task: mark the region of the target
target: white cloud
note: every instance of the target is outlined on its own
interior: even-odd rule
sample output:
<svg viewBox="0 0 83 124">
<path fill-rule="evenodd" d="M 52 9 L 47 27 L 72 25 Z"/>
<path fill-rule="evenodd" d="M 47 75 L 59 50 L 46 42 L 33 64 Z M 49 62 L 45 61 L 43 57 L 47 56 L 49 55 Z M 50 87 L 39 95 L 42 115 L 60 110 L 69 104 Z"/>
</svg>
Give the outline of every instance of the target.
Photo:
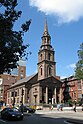
<svg viewBox="0 0 83 124">
<path fill-rule="evenodd" d="M 69 65 L 68 64 L 67 68 L 72 68 L 73 70 L 76 66 L 76 64 L 74 63 Z"/>
<path fill-rule="evenodd" d="M 80 19 L 82 16 L 83 18 L 83 0 L 29 0 L 30 6 L 35 7 L 37 7 L 38 10 L 45 13 L 47 15 L 55 15 L 53 16 L 58 17 L 58 22 L 61 23 L 67 23 L 72 21 L 76 21 Z"/>
<path fill-rule="evenodd" d="M 61 79 L 63 79 L 67 78 L 67 76 L 61 76 Z"/>
<path fill-rule="evenodd" d="M 61 79 L 64 79 L 75 75 L 73 74 L 69 75 L 61 76 Z"/>
</svg>

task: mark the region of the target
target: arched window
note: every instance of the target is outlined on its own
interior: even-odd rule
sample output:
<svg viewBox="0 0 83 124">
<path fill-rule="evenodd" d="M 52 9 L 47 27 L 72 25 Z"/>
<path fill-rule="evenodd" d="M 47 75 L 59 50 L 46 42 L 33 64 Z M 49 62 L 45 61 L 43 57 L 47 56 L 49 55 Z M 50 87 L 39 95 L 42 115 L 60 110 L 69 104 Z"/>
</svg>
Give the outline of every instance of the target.
<svg viewBox="0 0 83 124">
<path fill-rule="evenodd" d="M 42 67 L 41 69 L 41 76 L 42 74 Z"/>
<path fill-rule="evenodd" d="M 46 43 L 46 36 L 44 39 L 44 43 Z"/>
<path fill-rule="evenodd" d="M 41 53 L 40 58 L 42 61 L 42 55 Z"/>
<path fill-rule="evenodd" d="M 50 76 L 52 72 L 51 68 L 50 66 L 48 71 L 50 72 L 48 72 Z"/>
<path fill-rule="evenodd" d="M 52 66 L 48 66 L 47 69 L 47 76 L 51 76 L 52 74 Z"/>
</svg>

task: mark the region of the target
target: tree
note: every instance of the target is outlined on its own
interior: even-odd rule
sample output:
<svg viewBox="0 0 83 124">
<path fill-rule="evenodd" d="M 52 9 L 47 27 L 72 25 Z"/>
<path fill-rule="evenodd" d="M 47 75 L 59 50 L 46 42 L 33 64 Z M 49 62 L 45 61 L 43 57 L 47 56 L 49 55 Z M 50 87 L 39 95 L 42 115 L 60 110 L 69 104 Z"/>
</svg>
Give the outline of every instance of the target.
<svg viewBox="0 0 83 124">
<path fill-rule="evenodd" d="M 76 64 L 75 75 L 77 79 L 82 79 L 83 81 L 83 42 L 80 46 L 80 50 L 78 50 L 78 56 L 79 60 Z"/>
<path fill-rule="evenodd" d="M 70 99 L 71 101 L 71 97 L 69 93 L 69 88 L 70 86 L 68 84 L 67 78 L 65 78 L 64 83 L 64 89 L 63 93 L 64 99 L 63 98 L 64 102 L 65 103 L 67 103 Z"/>
<path fill-rule="evenodd" d="M 23 23 L 21 26 L 21 30 L 19 31 L 14 31 L 13 28 L 15 23 L 18 19 L 19 18 L 21 17 L 22 11 L 17 11 L 16 8 L 17 4 L 18 6 L 17 0 L 0 0 L 0 6 L 1 10 L 0 15 L 0 74 L 3 74 L 3 72 L 7 72 L 10 73 L 11 71 L 11 69 L 16 68 L 18 64 L 17 65 L 17 61 L 19 61 L 19 58 L 25 57 L 27 60 L 29 52 L 27 52 L 27 48 L 29 47 L 29 43 L 28 45 L 24 45 L 23 40 L 24 33 L 28 31 L 29 29 L 29 25 L 30 27 L 31 20 L 26 21 L 24 25 Z M 1 11 L 2 10 L 4 11 Z"/>
</svg>

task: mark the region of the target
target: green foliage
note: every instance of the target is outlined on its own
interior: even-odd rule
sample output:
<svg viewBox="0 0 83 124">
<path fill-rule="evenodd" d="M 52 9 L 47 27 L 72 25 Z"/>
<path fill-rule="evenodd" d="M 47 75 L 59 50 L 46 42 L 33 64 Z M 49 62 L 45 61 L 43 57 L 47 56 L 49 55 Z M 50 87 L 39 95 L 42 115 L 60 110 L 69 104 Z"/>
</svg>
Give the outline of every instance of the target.
<svg viewBox="0 0 83 124">
<path fill-rule="evenodd" d="M 28 54 L 27 49 L 29 45 L 30 44 L 24 45 L 23 43 L 23 39 L 24 33 L 28 31 L 29 29 L 29 25 L 30 27 L 31 20 L 26 21 L 25 24 L 22 24 L 21 29 L 20 31 L 14 31 L 13 28 L 15 23 L 21 15 L 22 11 L 17 11 L 16 8 L 17 4 L 18 6 L 17 0 L 0 0 L 0 9 L 1 7 L 0 14 L 0 74 L 4 73 L 2 72 L 8 72 L 8 74 L 11 70 L 12 69 L 17 67 L 17 61 L 18 61 L 20 57 L 25 57 L 26 60 L 28 58 Z"/>
<path fill-rule="evenodd" d="M 65 79 L 64 84 L 65 85 L 63 93 L 64 99 L 63 97 L 64 103 L 68 102 L 69 99 L 70 101 L 71 97 L 69 93 L 69 86 L 67 80 L 68 79 Z"/>
<path fill-rule="evenodd" d="M 80 46 L 80 50 L 78 50 L 78 56 L 79 60 L 76 64 L 75 75 L 77 79 L 82 79 L 83 81 L 83 42 Z"/>
</svg>

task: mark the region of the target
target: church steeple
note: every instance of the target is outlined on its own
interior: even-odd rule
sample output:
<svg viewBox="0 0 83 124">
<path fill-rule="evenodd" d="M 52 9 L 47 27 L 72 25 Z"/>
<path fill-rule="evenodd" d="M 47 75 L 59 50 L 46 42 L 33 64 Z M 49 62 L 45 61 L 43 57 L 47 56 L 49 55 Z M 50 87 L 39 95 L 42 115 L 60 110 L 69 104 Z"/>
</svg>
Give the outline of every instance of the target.
<svg viewBox="0 0 83 124">
<path fill-rule="evenodd" d="M 42 38 L 42 43 L 39 50 L 38 55 L 38 80 L 47 78 L 47 77 L 51 76 L 55 76 L 56 74 L 56 64 L 54 58 L 54 53 L 55 53 L 53 48 L 51 44 L 51 38 L 48 32 L 48 28 L 47 21 L 46 19 L 44 27 L 44 32 Z"/>
<path fill-rule="evenodd" d="M 52 43 L 50 42 L 51 38 L 48 32 L 48 29 L 47 20 L 45 20 L 44 31 L 42 38 L 42 45 L 48 45 L 46 44 L 50 45 Z"/>
</svg>

